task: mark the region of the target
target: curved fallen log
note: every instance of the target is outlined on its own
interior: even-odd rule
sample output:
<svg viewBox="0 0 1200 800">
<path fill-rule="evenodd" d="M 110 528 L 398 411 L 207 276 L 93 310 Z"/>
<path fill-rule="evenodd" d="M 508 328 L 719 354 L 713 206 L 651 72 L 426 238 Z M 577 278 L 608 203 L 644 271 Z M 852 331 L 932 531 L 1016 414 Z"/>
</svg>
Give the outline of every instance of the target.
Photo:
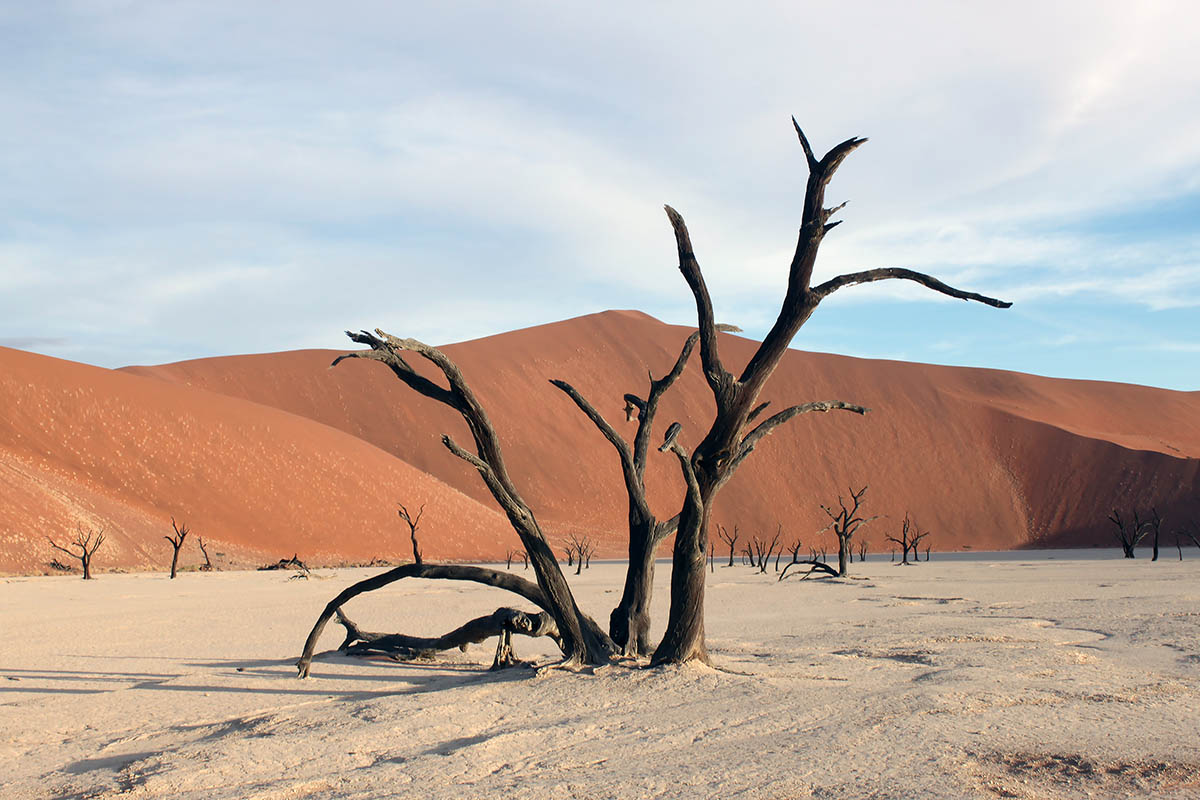
<svg viewBox="0 0 1200 800">
<path fill-rule="evenodd" d="M 817 571 L 832 577 L 839 577 L 838 571 L 823 562 L 815 560 L 796 560 L 786 565 L 778 580 L 781 581 L 787 577 L 788 571 L 791 567 L 799 565 L 809 566 L 811 568 L 800 578 L 803 580 L 811 576 Z"/>
<path fill-rule="evenodd" d="M 297 662 L 298 674 L 301 678 L 308 677 L 311 663 L 317 642 L 328 622 L 346 602 L 361 594 L 378 589 L 404 578 L 416 578 L 461 580 L 470 581 L 510 591 L 523 597 L 546 611 L 550 611 L 541 588 L 536 584 L 512 574 L 491 569 L 471 566 L 430 564 L 422 563 L 404 565 L 356 583 L 344 590 L 328 603 L 308 636 L 301 656 Z"/>
<path fill-rule="evenodd" d="M 498 638 L 497 650 L 491 669 L 496 670 L 517 664 L 512 648 L 511 635 L 516 633 L 532 637 L 547 636 L 559 642 L 558 632 L 551 616 L 545 612 L 526 612 L 511 608 L 503 607 L 488 615 L 471 620 L 458 628 L 438 637 L 421 637 L 395 633 L 376 633 L 362 630 L 339 609 L 335 612 L 338 622 L 346 628 L 347 634 L 339 650 L 350 654 L 361 655 L 372 653 L 385 654 L 398 661 L 433 658 L 438 652 L 458 648 L 465 652 L 468 645 L 482 642 L 494 636 Z"/>
</svg>

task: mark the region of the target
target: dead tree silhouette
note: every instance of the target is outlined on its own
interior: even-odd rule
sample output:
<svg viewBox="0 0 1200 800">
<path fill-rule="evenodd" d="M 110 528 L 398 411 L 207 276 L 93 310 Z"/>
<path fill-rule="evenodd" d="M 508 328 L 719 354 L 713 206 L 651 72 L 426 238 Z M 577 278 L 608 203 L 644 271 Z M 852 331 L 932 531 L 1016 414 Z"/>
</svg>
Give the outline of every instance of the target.
<svg viewBox="0 0 1200 800">
<path fill-rule="evenodd" d="M 74 539 L 64 546 L 60 546 L 51 538 L 47 537 L 50 544 L 54 549 L 80 561 L 84 580 L 92 580 L 91 569 L 92 557 L 105 540 L 103 527 L 98 532 L 84 531 L 81 524 L 77 524 L 77 533 Z M 73 550 L 67 548 L 78 548 Z"/>
<path fill-rule="evenodd" d="M 174 532 L 172 535 L 163 536 L 171 545 L 173 549 L 170 572 L 170 579 L 174 579 L 177 574 L 177 569 L 179 554 L 186 538 L 190 531 L 186 524 L 181 525 L 177 525 L 173 516 L 171 522 Z"/>
<path fill-rule="evenodd" d="M 674 233 L 681 272 L 695 300 L 701 371 L 716 403 L 712 421 L 693 449 L 684 444 L 685 433 L 677 420 L 669 426 L 659 451 L 674 453 L 686 486 L 672 551 L 671 596 L 666 631 L 651 660 L 652 665 L 708 660 L 704 634 L 705 558 L 711 512 L 720 490 L 759 444 L 780 425 L 802 414 L 840 410 L 864 415 L 867 408 L 838 399 L 795 404 L 759 421 L 768 404 L 759 397 L 794 337 L 822 301 L 839 290 L 859 284 L 895 279 L 911 281 L 951 297 L 1006 309 L 1011 303 L 954 288 L 928 275 L 904 268 L 887 267 L 839 275 L 815 286 L 812 277 L 821 241 L 839 222 L 831 219 L 845 204 L 829 208 L 824 205 L 826 187 L 845 158 L 867 140 L 848 138 L 818 159 L 797 122 L 791 120 L 804 154 L 808 173 L 798 239 L 788 272 L 787 288 L 779 314 L 747 364 L 736 377 L 719 355 L 719 330 L 710 296 L 682 215 L 668 205 L 665 209 Z M 369 347 L 336 359 L 361 358 L 379 361 L 411 389 L 460 413 L 473 438 L 473 451 L 466 450 L 444 434 L 445 447 L 476 468 L 530 555 L 544 606 L 556 624 L 565 665 L 608 662 L 620 648 L 579 608 L 540 527 L 508 473 L 497 436 L 484 409 L 457 366 L 443 352 L 413 339 L 402 339 L 380 330 L 348 334 L 352 341 Z M 328 604 L 311 631 L 298 667 L 306 675 L 317 637 L 347 597 L 348 589 Z M 350 587 L 360 593 L 406 577 L 418 577 L 413 564 Z M 416 372 L 403 357 L 412 352 L 435 365 L 446 382 L 445 386 Z M 491 580 L 443 572 L 436 577 L 472 580 L 498 585 Z"/>
</svg>

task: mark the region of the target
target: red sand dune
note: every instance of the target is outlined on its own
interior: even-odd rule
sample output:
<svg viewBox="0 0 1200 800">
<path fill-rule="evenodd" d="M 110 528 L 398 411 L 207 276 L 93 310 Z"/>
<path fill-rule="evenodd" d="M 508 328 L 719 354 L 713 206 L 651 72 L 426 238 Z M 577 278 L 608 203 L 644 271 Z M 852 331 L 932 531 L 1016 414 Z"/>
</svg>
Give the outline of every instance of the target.
<svg viewBox="0 0 1200 800">
<path fill-rule="evenodd" d="M 218 564 L 260 564 L 298 553 L 302 559 L 320 562 L 345 559 L 402 558 L 410 546 L 396 523 L 395 498 L 406 492 L 419 495 L 429 508 L 423 522 L 432 555 L 463 558 L 513 538 L 502 516 L 364 441 L 302 417 L 224 395 L 0 347 L 0 498 L 0 572 L 41 572 L 54 555 L 45 538 L 52 535 L 61 545 L 81 524 L 85 530 L 105 530 L 106 541 L 93 560 L 97 569 L 117 567 L 161 568 L 169 562 L 170 546 L 163 540 L 173 516 L 193 530 L 182 561 L 186 565 L 202 561 L 193 538 L 204 537 Z"/>
<path fill-rule="evenodd" d="M 164 564 L 170 548 L 160 538 L 171 512 L 231 550 L 323 560 L 404 555 L 404 532 L 394 513 L 395 501 L 428 507 L 423 543 L 433 557 L 497 557 L 516 544 L 475 472 L 441 447 L 443 431 L 469 444 L 465 426 L 455 414 L 413 393 L 376 362 L 353 360 L 329 370 L 335 350 L 214 358 L 112 372 L 13 351 L 1 351 L 0 401 L 20 411 L 0 422 L 0 484 L 17 500 L 0 509 L 0 570 L 36 570 L 49 559 L 41 533 L 65 531 L 79 517 L 121 531 L 123 547 L 97 556 L 97 566 Z M 1108 510 L 1157 507 L 1171 525 L 1200 517 L 1200 395 L 1128 385 L 1051 379 L 1020 374 L 790 352 L 763 395 L 776 409 L 807 400 L 841 399 L 869 406 L 870 415 L 810 414 L 793 420 L 762 443 L 720 496 L 715 521 L 754 534 L 816 544 L 827 520 L 818 508 L 853 486 L 869 484 L 867 513 L 884 515 L 863 530 L 877 554 L 906 511 L 928 530 L 933 549 L 1112 544 Z M 486 405 L 506 447 L 510 470 L 553 541 L 581 531 L 600 540 L 602 557 L 623 555 L 625 503 L 615 452 L 549 378 L 563 378 L 589 397 L 619 430 L 626 430 L 621 395 L 645 390 L 647 368 L 660 375 L 672 363 L 688 331 L 629 311 L 597 314 L 446 347 Z M 678 419 L 689 446 L 699 439 L 713 406 L 695 359 L 660 411 L 659 432 Z M 682 485 L 674 458 L 652 452 L 648 478 L 652 502 L 662 517 L 677 512 Z M 746 363 L 755 343 L 725 334 L 721 353 L 730 369 Z"/>
</svg>

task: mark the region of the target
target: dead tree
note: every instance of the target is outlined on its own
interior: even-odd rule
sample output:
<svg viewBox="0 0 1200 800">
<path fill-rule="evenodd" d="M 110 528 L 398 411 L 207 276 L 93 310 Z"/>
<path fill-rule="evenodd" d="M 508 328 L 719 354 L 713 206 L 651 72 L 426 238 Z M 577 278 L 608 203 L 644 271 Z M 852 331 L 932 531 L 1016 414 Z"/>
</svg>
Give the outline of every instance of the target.
<svg viewBox="0 0 1200 800">
<path fill-rule="evenodd" d="M 734 566 L 735 545 L 739 537 L 739 530 L 737 525 L 734 526 L 732 534 L 723 526 L 717 525 L 718 534 L 721 539 L 728 544 L 730 549 L 729 554 L 729 561 L 726 566 L 730 567 Z"/>
<path fill-rule="evenodd" d="M 824 299 L 844 287 L 888 279 L 910 280 L 955 298 L 980 302 L 1002 309 L 1011 303 L 953 288 L 925 274 L 902 268 L 882 268 L 840 275 L 816 286 L 810 285 L 822 238 L 839 223 L 830 219 L 842 206 L 824 207 L 825 189 L 843 160 L 866 140 L 851 137 L 818 159 L 797 122 L 792 121 L 807 162 L 808 178 L 798 239 L 789 270 L 787 290 L 778 317 L 739 376 L 730 372 L 720 358 L 713 306 L 682 215 L 668 206 L 666 210 L 675 233 L 680 269 L 696 301 L 703 374 L 715 399 L 716 411 L 710 427 L 690 454 L 676 436 L 661 447 L 675 452 L 689 489 L 681 510 L 673 552 L 670 611 L 666 632 L 651 662 L 656 664 L 707 660 L 703 620 L 704 597 L 703 552 L 713 503 L 722 487 L 763 437 L 787 420 L 810 411 L 844 410 L 862 414 L 867 409 L 839 400 L 793 406 L 777 413 L 746 433 L 747 426 L 766 408 L 759 399 L 764 387 L 797 332 Z"/>
<path fill-rule="evenodd" d="M 753 566 L 757 568 L 759 573 L 765 574 L 770 560 L 773 554 L 781 533 L 781 527 L 770 542 L 755 535 L 751 540 L 752 556 Z"/>
<path fill-rule="evenodd" d="M 402 339 L 378 330 L 373 334 L 365 331 L 347 334 L 352 341 L 370 347 L 335 358 L 334 367 L 349 358 L 362 358 L 380 362 L 389 368 L 395 377 L 418 393 L 458 412 L 466 423 L 473 441 L 473 452 L 460 446 L 447 434 L 442 435 L 442 443 L 451 453 L 475 468 L 519 537 L 533 567 L 544 610 L 553 618 L 566 665 L 606 662 L 617 652 L 612 640 L 594 621 L 580 610 L 535 515 L 525 502 L 508 473 L 499 440 L 488 415 L 456 364 L 440 350 L 413 339 Z M 442 385 L 418 373 L 405 359 L 405 353 L 414 353 L 435 366 L 447 383 Z M 347 589 L 371 590 L 412 573 L 396 568 Z M 335 598 L 315 625 L 310 637 L 312 647 L 328 619 L 342 605 Z M 515 576 L 492 570 L 488 579 L 478 581 L 506 589 Z M 480 580 L 476 577 L 456 577 L 452 571 L 438 576 L 455 579 Z M 308 672 L 302 656 L 301 674 Z M 413 564 L 408 567 L 427 568 L 431 565 Z"/>
<path fill-rule="evenodd" d="M 172 516 L 171 521 L 174 532 L 172 535 L 163 536 L 171 545 L 173 549 L 170 573 L 170 579 L 176 578 L 179 553 L 189 532 L 189 528 L 185 525 L 177 525 Z"/>
<path fill-rule="evenodd" d="M 802 544 L 798 538 L 789 549 L 791 559 L 780 574 L 778 579 L 781 583 L 788 575 L 790 569 L 794 566 L 808 566 L 810 570 L 801 577 L 801 581 L 818 572 L 831 577 L 837 577 L 837 572 L 827 565 L 816 558 L 816 551 L 810 549 L 810 560 L 801 560 L 799 554 Z"/>
<path fill-rule="evenodd" d="M 850 507 L 839 494 L 838 500 L 839 510 L 835 511 L 829 507 L 821 505 L 821 508 L 831 520 L 831 525 L 838 542 L 838 576 L 845 577 L 848 573 L 848 565 L 852 558 L 851 546 L 853 537 L 860 526 L 873 520 L 878 517 L 863 518 L 858 515 L 862 500 L 868 487 L 864 486 L 859 490 L 849 489 L 850 497 Z"/>
<path fill-rule="evenodd" d="M 404 504 L 398 502 L 398 515 L 407 525 L 410 529 L 410 536 L 414 562 L 418 564 L 423 563 L 422 554 L 419 547 L 417 536 L 417 532 L 421 518 L 423 514 L 425 506 L 423 503 L 414 519 L 411 514 Z"/>
<path fill-rule="evenodd" d="M 506 552 L 506 569 L 511 569 L 512 563 L 514 559 L 518 552 L 512 549 L 508 549 Z"/>
<path fill-rule="evenodd" d="M 1176 545 L 1179 552 L 1179 560 L 1183 561 L 1182 540 L 1184 537 L 1189 538 L 1194 547 L 1200 548 L 1200 538 L 1194 533 L 1186 529 L 1180 529 L 1175 532 Z"/>
<path fill-rule="evenodd" d="M 627 657 L 649 653 L 649 610 L 653 589 L 655 556 L 662 541 L 676 530 L 679 515 L 660 521 L 650 508 L 646 495 L 644 476 L 655 417 L 662 397 L 681 376 L 700 336 L 699 330 L 687 336 L 671 369 L 661 379 L 648 374 L 649 387 L 645 397 L 630 392 L 623 396 L 626 423 L 636 419 L 637 425 L 631 446 L 581 393 L 564 380 L 551 380 L 552 385 L 564 392 L 591 421 L 617 452 L 628 499 L 628 567 L 621 599 L 610 615 L 609 635 Z M 713 324 L 716 329 L 731 332 L 740 330 L 734 326 Z"/>
<path fill-rule="evenodd" d="M 914 556 L 914 562 L 919 561 L 917 546 L 921 539 L 929 535 L 929 531 L 921 532 L 915 521 L 911 520 L 907 511 L 902 522 L 899 538 L 890 535 L 885 537 L 887 541 L 891 541 L 902 548 L 903 553 L 901 565 L 909 565 L 908 555 L 911 549 Z"/>
<path fill-rule="evenodd" d="M 1124 557 L 1130 559 L 1135 558 L 1135 548 L 1150 531 L 1147 521 L 1141 520 L 1135 508 L 1132 523 L 1128 523 L 1121 515 L 1118 509 L 1114 509 L 1108 518 L 1116 528 L 1115 535 L 1122 548 Z"/>
<path fill-rule="evenodd" d="M 212 563 L 206 547 L 206 544 L 202 537 L 197 537 L 197 543 L 206 562 L 198 568 L 201 571 L 213 571 L 214 567 Z"/>
<path fill-rule="evenodd" d="M 859 562 L 865 562 L 867 557 L 868 549 L 868 541 L 864 538 L 860 538 L 858 545 L 858 558 Z"/>
<path fill-rule="evenodd" d="M 580 575 L 583 568 L 590 568 L 590 559 L 594 552 L 595 548 L 589 537 L 572 534 L 565 547 L 568 557 L 568 565 L 574 564 L 576 568 L 575 574 Z"/>
<path fill-rule="evenodd" d="M 77 523 L 77 533 L 74 539 L 63 546 L 58 545 L 53 539 L 47 537 L 50 544 L 54 549 L 80 561 L 84 580 L 91 580 L 91 564 L 93 555 L 105 540 L 103 527 L 97 532 L 89 531 L 85 533 L 81 525 Z"/>
<path fill-rule="evenodd" d="M 1152 561 L 1157 561 L 1159 557 L 1159 548 L 1160 532 L 1162 521 L 1157 512 L 1156 508 L 1152 507 L 1151 511 L 1152 515 L 1151 519 L 1146 522 L 1147 530 L 1153 533 L 1152 546 Z"/>
</svg>

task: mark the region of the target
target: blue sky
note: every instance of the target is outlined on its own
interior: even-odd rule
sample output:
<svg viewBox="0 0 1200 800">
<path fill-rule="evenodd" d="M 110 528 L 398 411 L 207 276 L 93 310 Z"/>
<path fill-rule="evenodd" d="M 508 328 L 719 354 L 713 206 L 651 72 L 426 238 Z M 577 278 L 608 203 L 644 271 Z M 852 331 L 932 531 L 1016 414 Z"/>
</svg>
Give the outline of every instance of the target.
<svg viewBox="0 0 1200 800">
<path fill-rule="evenodd" d="M 638 308 L 674 324 L 695 321 L 691 298 L 677 269 L 664 202 L 684 213 L 721 318 L 761 337 L 778 309 L 804 192 L 804 160 L 788 119 L 795 114 L 818 150 L 854 135 L 871 137 L 836 176 L 827 197 L 850 202 L 823 247 L 816 278 L 878 266 L 906 266 L 1016 303 L 1008 312 L 943 299 L 916 287 L 888 283 L 843 290 L 826 301 L 793 344 L 804 349 L 1200 390 L 1200 47 L 1200 6 L 1190 2 L 836 3 L 448 3 L 183 2 L 91 1 L 0 5 L 0 344 L 105 366 L 308 347 L 343 348 L 343 328 L 377 327 L 441 344 L 610 308 Z"/>
</svg>

